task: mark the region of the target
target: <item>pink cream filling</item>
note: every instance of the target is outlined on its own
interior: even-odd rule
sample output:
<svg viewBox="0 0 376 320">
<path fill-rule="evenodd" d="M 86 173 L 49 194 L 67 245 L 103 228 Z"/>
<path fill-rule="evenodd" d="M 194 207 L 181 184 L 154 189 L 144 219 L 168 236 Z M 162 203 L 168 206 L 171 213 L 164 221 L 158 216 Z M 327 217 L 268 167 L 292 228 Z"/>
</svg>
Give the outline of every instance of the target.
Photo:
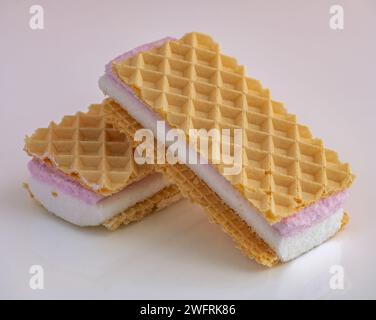
<svg viewBox="0 0 376 320">
<path fill-rule="evenodd" d="M 294 235 L 315 224 L 327 218 L 343 207 L 346 198 L 348 194 L 348 190 L 344 190 L 324 199 L 318 201 L 312 205 L 300 211 L 289 217 L 284 218 L 279 222 L 272 225 L 271 227 L 275 230 L 282 236 L 286 237 Z M 172 40 L 176 40 L 175 38 L 167 37 L 160 40 L 142 45 L 131 50 L 117 57 L 109 62 L 105 67 L 105 74 L 113 81 L 115 85 L 120 85 L 127 93 L 131 95 L 139 101 L 139 103 L 144 104 L 132 90 L 132 89 L 122 82 L 113 71 L 112 64 L 119 61 L 125 60 L 143 51 L 146 51 L 162 45 L 167 41 Z"/>
<path fill-rule="evenodd" d="M 318 201 L 304 209 L 298 212 L 291 216 L 287 217 L 283 219 L 279 222 L 272 225 L 272 227 L 276 230 L 283 236 L 291 236 L 314 224 L 319 222 L 327 218 L 343 207 L 345 201 L 348 195 L 348 190 L 344 190 L 337 193 L 324 199 Z"/>
<path fill-rule="evenodd" d="M 55 187 L 60 191 L 71 196 L 76 198 L 88 204 L 93 205 L 97 204 L 101 200 L 105 198 L 105 197 L 96 193 L 85 188 L 78 182 L 73 180 L 68 176 L 63 173 L 57 169 L 47 165 L 41 161 L 35 158 L 28 162 L 28 168 L 31 176 L 41 182 L 51 185 Z"/>
</svg>

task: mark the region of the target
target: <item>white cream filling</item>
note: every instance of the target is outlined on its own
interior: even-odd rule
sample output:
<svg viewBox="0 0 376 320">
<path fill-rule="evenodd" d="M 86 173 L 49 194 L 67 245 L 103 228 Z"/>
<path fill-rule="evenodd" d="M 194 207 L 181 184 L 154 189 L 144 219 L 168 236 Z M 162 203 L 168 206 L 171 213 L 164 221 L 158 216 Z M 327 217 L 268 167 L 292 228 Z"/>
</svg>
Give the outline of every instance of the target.
<svg viewBox="0 0 376 320">
<path fill-rule="evenodd" d="M 274 249 L 281 261 L 287 261 L 293 259 L 323 242 L 332 236 L 339 229 L 343 214 L 343 209 L 341 209 L 324 220 L 304 230 L 295 236 L 289 237 L 283 237 L 274 229 L 270 226 L 267 222 L 231 184 L 209 164 L 192 164 L 186 163 L 185 159 L 178 159 L 183 162 L 213 190 L 221 197 L 223 201 L 239 215 L 268 245 Z M 163 120 L 131 94 L 126 91 L 123 87 L 112 80 L 108 75 L 104 75 L 99 80 L 99 86 L 105 95 L 109 96 L 116 101 L 138 122 L 145 128 L 150 129 L 156 137 L 162 141 L 165 141 L 165 137 L 158 137 L 157 126 L 157 121 Z M 196 154 L 195 150 L 182 140 L 187 153 Z M 201 155 L 197 154 L 198 163 L 203 163 Z M 170 129 L 166 123 L 166 132 Z"/>
<path fill-rule="evenodd" d="M 100 225 L 108 219 L 116 215 L 133 206 L 137 203 L 145 200 L 163 189 L 170 184 L 165 180 L 161 174 L 156 173 L 148 176 L 141 180 L 131 184 L 121 191 L 100 201 L 96 204 L 89 204 L 75 197 L 61 191 L 53 185 L 47 184 L 31 176 L 29 179 L 29 188 L 36 199 L 51 213 L 73 224 L 80 226 L 93 226 Z"/>
</svg>

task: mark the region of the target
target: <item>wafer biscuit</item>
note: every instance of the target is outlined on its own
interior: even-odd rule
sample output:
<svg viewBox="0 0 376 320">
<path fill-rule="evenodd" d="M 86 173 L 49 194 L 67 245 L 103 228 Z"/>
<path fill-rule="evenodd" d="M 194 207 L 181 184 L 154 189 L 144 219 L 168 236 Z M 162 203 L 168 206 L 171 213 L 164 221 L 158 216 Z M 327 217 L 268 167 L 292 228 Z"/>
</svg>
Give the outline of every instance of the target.
<svg viewBox="0 0 376 320">
<path fill-rule="evenodd" d="M 79 112 L 72 116 L 65 116 L 59 124 L 52 123 L 46 128 L 37 129 L 32 136 L 26 138 L 25 151 L 34 158 L 29 162 L 28 167 L 31 174 L 27 188 L 34 198 L 39 202 L 49 211 L 67 221 L 80 226 L 94 226 L 102 224 L 111 230 L 115 230 L 121 225 L 126 225 L 179 200 L 181 196 L 176 186 L 170 184 L 149 165 L 140 166 L 134 160 L 132 147 L 125 135 L 116 130 L 106 121 L 102 103 L 90 106 L 87 112 Z"/>
<path fill-rule="evenodd" d="M 298 122 L 295 115 L 288 113 L 283 104 L 272 99 L 269 90 L 262 87 L 260 82 L 247 76 L 244 68 L 233 58 L 222 54 L 218 45 L 209 36 L 197 33 L 190 33 L 178 40 L 168 38 L 138 47 L 116 58 L 106 65 L 105 74 L 99 79 L 99 85 L 103 92 L 112 98 L 144 127 L 152 132 L 158 141 L 166 144 L 168 160 L 170 147 L 175 151 L 177 146 L 183 147 L 183 153 L 177 152 L 177 159 L 183 165 L 161 165 L 159 159 L 156 167 L 176 183 L 191 200 L 207 207 L 208 201 L 201 200 L 211 194 L 211 202 L 217 196 L 217 206 L 210 207 L 216 212 L 215 217 L 224 215 L 225 219 L 213 218 L 230 234 L 237 233 L 238 227 L 227 222 L 232 220 L 230 212 L 221 210 L 224 202 L 232 212 L 249 227 L 244 233 L 245 238 L 254 231 L 276 255 L 280 261 L 288 261 L 308 251 L 333 236 L 348 219 L 344 211 L 344 202 L 348 194 L 348 190 L 354 179 L 348 164 L 340 161 L 336 152 L 325 148 L 321 139 L 313 137 L 308 127 Z M 226 161 L 219 162 L 213 157 L 221 153 L 229 159 L 228 154 L 223 154 L 224 147 L 235 152 L 240 146 L 240 162 L 233 163 L 238 171 L 228 174 Z M 212 138 L 209 152 L 191 141 L 192 129 L 197 131 L 192 136 L 208 141 L 208 133 L 213 129 L 225 136 L 225 144 L 216 138 Z M 172 128 L 182 129 L 184 138 L 176 144 L 167 138 L 166 131 Z M 245 253 L 249 256 L 253 256 L 261 263 L 271 265 L 266 259 L 260 259 L 255 252 Z M 114 123 L 127 116 L 119 112 L 112 117 Z M 130 139 L 135 132 L 131 132 L 132 126 L 125 128 L 120 125 L 119 129 L 130 131 Z M 240 247 L 243 240 L 234 237 Z M 235 132 L 243 138 L 235 139 Z M 207 191 L 204 186 L 208 187 L 212 192 Z M 205 196 L 199 194 L 204 190 Z"/>
</svg>

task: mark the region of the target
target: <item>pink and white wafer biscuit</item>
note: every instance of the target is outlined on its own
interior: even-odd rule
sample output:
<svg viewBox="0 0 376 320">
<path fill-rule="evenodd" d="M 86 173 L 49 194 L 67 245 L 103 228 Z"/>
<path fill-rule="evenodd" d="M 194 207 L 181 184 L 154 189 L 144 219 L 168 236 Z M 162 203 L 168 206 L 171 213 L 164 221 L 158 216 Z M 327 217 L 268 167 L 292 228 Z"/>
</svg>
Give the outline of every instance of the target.
<svg viewBox="0 0 376 320">
<path fill-rule="evenodd" d="M 241 224 L 246 223 L 249 227 L 249 233 L 254 233 L 273 250 L 280 261 L 288 261 L 315 247 L 333 236 L 341 227 L 344 220 L 344 201 L 354 178 L 348 164 L 340 162 L 335 151 L 324 148 L 322 140 L 313 137 L 308 127 L 298 123 L 295 115 L 289 114 L 281 103 L 272 100 L 268 89 L 264 89 L 258 81 L 247 76 L 244 68 L 233 58 L 220 53 L 219 45 L 208 36 L 198 33 L 190 33 L 178 40 L 167 38 L 141 46 L 124 54 L 107 64 L 104 75 L 98 80 L 101 90 L 122 107 L 125 113 L 120 112 L 114 104 L 108 108 L 111 120 L 117 129 L 128 134 L 130 130 L 124 126 L 132 117 L 143 127 L 152 131 L 155 137 L 169 145 L 165 138 L 159 135 L 157 121 L 165 121 L 165 132 L 175 127 L 184 130 L 188 140 L 180 142 L 188 154 L 196 154 L 199 164 L 192 164 L 183 157 L 178 159 L 186 166 L 180 171 L 167 166 L 156 165 L 170 177 L 194 201 L 206 205 L 210 214 L 237 242 L 248 237 Z M 240 173 L 232 176 L 226 175 L 222 164 L 205 163 L 204 155 L 189 145 L 189 129 L 237 128 L 243 131 L 243 160 Z M 192 188 L 204 188 L 204 184 L 212 190 L 216 201 L 204 200 Z M 192 174 L 201 181 L 190 189 L 183 185 L 182 177 L 188 170 L 187 176 Z M 239 246 L 248 256 L 257 258 L 260 253 L 239 242 Z M 226 220 L 213 203 L 223 202 L 227 207 L 225 211 L 231 212 Z M 238 222 L 229 227 L 233 212 Z M 262 264 L 273 264 L 269 262 L 258 259 Z M 239 236 L 240 228 L 243 234 Z"/>
<path fill-rule="evenodd" d="M 105 120 L 102 103 L 90 107 L 88 112 L 84 113 L 80 112 L 73 116 L 66 116 L 59 124 L 51 123 L 48 128 L 37 129 L 32 136 L 26 138 L 25 150 L 33 157 L 28 164 L 30 175 L 27 185 L 28 189 L 34 198 L 51 213 L 73 224 L 80 226 L 95 226 L 104 224 L 111 229 L 116 229 L 119 225 L 137 220 L 152 212 L 178 200 L 180 196 L 176 187 L 166 181 L 160 173 L 154 172 L 150 166 L 138 166 L 133 159 L 133 151 L 124 135 L 116 131 Z"/>
</svg>

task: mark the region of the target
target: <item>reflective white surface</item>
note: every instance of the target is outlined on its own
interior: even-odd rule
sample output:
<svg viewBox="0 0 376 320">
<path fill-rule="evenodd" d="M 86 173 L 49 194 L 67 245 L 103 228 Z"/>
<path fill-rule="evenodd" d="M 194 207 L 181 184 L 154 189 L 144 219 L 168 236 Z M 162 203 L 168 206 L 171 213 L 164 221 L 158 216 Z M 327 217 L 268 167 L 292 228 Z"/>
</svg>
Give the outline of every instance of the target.
<svg viewBox="0 0 376 320">
<path fill-rule="evenodd" d="M 29 28 L 29 8 L 34 1 L 0 1 L 0 88 L 2 96 L 0 110 L 2 146 L 0 159 L 2 171 L 0 183 L 0 298 L 311 298 L 376 298 L 376 259 L 374 251 L 376 236 L 374 230 L 375 169 L 374 128 L 376 115 L 374 85 L 376 47 L 371 34 L 376 29 L 374 1 L 342 1 L 345 12 L 345 30 L 335 32 L 329 28 L 329 7 L 332 1 L 316 1 L 308 4 L 298 1 L 234 1 L 220 6 L 216 0 L 202 3 L 197 11 L 198 2 L 159 1 L 149 5 L 150 1 L 106 1 L 94 3 L 90 1 L 66 1 L 62 2 L 38 1 L 45 9 L 45 30 L 33 31 Z M 47 214 L 27 197 L 20 184 L 27 178 L 26 162 L 28 158 L 22 151 L 24 135 L 61 117 L 103 99 L 96 83 L 107 61 L 119 53 L 143 43 L 169 35 L 178 36 L 192 30 L 210 33 L 222 46 L 223 51 L 238 58 L 239 63 L 246 65 L 249 75 L 262 80 L 263 85 L 270 88 L 274 99 L 283 101 L 289 111 L 298 115 L 299 121 L 310 126 L 316 136 L 323 137 L 328 147 L 338 151 L 342 159 L 350 162 L 357 177 L 346 206 L 351 216 L 349 228 L 330 241 L 293 262 L 270 269 L 264 269 L 241 255 L 230 240 L 217 226 L 209 224 L 201 209 L 184 201 L 129 227 L 113 233 L 100 229 L 79 229 Z M 30 290 L 30 265 L 43 265 L 45 276 L 45 290 Z M 344 290 L 330 289 L 332 265 L 342 265 L 344 273 Z"/>
</svg>

